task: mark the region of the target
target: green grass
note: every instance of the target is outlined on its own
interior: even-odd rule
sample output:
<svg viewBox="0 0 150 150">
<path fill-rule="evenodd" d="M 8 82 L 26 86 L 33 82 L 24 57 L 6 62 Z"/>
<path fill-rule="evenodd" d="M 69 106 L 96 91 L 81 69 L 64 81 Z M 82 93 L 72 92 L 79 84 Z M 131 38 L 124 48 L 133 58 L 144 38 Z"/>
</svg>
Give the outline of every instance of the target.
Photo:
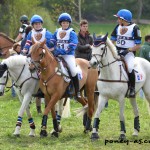
<svg viewBox="0 0 150 150">
<path fill-rule="evenodd" d="M 120 150 L 129 149 L 136 150 L 140 149 L 149 150 L 149 143 L 144 143 L 140 144 L 136 143 L 129 143 L 129 146 L 125 143 L 110 143 L 105 146 L 105 140 L 117 140 L 119 136 L 120 132 L 119 117 L 119 106 L 116 101 L 110 100 L 108 108 L 103 111 L 101 115 L 100 129 L 99 130 L 100 140 L 91 143 L 90 137 L 91 133 L 85 135 L 83 132 L 82 117 L 77 118 L 74 110 L 82 106 L 73 100 L 71 102 L 71 118 L 62 119 L 61 123 L 63 128 L 63 132 L 59 136 L 59 138 L 50 137 L 50 133 L 47 138 L 40 138 L 39 134 L 40 130 L 42 115 L 38 115 L 36 111 L 36 107 L 34 101 L 31 105 L 31 110 L 36 126 L 36 137 L 32 138 L 28 136 L 29 132 L 29 125 L 25 114 L 23 118 L 23 123 L 21 131 L 21 136 L 18 138 L 13 136 L 12 134 L 14 131 L 17 118 L 17 113 L 19 109 L 20 104 L 16 97 L 15 99 L 11 97 L 10 93 L 7 93 L 6 95 L 0 98 L 0 150 L 4 149 L 7 150 L 29 150 L 27 149 L 38 150 L 52 149 L 61 150 L 97 150 L 101 149 L 105 150 L 113 150 L 111 149 Z M 134 117 L 132 112 L 132 108 L 127 98 L 126 102 L 125 111 L 126 129 L 127 131 L 126 136 L 128 140 L 142 139 L 142 141 L 146 140 L 150 140 L 149 119 L 150 118 L 147 109 L 146 101 L 138 98 L 138 103 L 140 115 L 141 132 L 139 133 L 139 137 L 135 138 L 132 137 L 133 127 L 133 119 Z M 48 121 L 48 126 L 47 131 L 50 132 L 52 128 L 52 120 L 50 115 Z M 42 104 L 42 108 L 44 109 L 44 104 Z"/>
</svg>

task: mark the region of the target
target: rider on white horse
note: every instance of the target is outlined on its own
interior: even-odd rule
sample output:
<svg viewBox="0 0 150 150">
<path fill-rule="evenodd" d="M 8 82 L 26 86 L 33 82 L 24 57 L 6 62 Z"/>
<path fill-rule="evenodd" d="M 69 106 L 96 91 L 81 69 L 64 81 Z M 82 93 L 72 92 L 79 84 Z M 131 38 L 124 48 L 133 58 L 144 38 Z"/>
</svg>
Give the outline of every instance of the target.
<svg viewBox="0 0 150 150">
<path fill-rule="evenodd" d="M 138 50 L 140 48 L 141 40 L 141 36 L 139 27 L 134 23 L 130 22 L 132 21 L 132 14 L 129 10 L 125 9 L 120 9 L 116 15 L 113 15 L 118 18 L 118 24 L 115 28 L 111 35 L 111 39 L 114 44 L 116 41 L 116 45 L 118 52 L 118 54 L 124 57 L 124 59 L 127 64 L 127 66 L 129 74 L 128 77 L 129 75 L 129 97 L 134 98 L 135 96 L 135 80 L 134 63 L 134 57 L 136 50 Z"/>
<path fill-rule="evenodd" d="M 29 50 L 32 44 L 32 37 L 36 43 L 38 40 L 39 42 L 43 42 L 46 38 L 46 46 L 49 48 L 51 48 L 51 44 L 50 40 L 52 37 L 52 33 L 47 30 L 47 29 L 42 27 L 43 22 L 43 18 L 41 16 L 37 15 L 33 15 L 30 22 L 31 22 L 31 24 L 33 28 L 29 33 L 27 37 L 27 40 L 23 50 L 22 51 L 26 56 L 29 52 Z M 35 97 L 42 97 L 44 96 L 42 92 L 41 91 L 40 89 L 37 93 L 37 94 L 32 95 Z"/>
</svg>

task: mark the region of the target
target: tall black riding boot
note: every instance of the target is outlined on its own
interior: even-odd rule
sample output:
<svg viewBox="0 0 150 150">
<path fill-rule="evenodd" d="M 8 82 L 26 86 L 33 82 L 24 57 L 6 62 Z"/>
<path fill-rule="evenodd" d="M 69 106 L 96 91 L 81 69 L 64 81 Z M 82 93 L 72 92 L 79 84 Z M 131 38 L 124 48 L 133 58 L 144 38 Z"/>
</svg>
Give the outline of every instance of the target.
<svg viewBox="0 0 150 150">
<path fill-rule="evenodd" d="M 42 89 L 38 89 L 37 93 L 32 95 L 34 97 L 44 98 L 44 93 L 40 90 Z"/>
<path fill-rule="evenodd" d="M 78 75 L 74 76 L 76 77 L 72 77 L 75 90 L 75 93 L 77 98 L 81 98 L 80 92 L 79 85 Z"/>
<path fill-rule="evenodd" d="M 135 74 L 134 70 L 130 73 L 129 74 L 129 82 L 130 84 L 129 91 L 130 89 L 129 94 L 129 98 L 135 98 Z"/>
</svg>

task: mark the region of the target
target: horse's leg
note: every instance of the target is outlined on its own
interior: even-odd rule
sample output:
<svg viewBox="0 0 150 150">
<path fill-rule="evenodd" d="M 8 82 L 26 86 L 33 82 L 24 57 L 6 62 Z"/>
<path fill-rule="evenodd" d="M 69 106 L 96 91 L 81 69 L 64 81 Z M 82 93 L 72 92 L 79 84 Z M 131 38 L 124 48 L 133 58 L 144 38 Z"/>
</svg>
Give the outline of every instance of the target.
<svg viewBox="0 0 150 150">
<path fill-rule="evenodd" d="M 53 126 L 54 130 L 52 134 L 51 132 L 51 136 L 58 137 L 59 131 L 59 126 L 56 116 L 55 108 L 52 108 L 51 111 L 52 116 L 53 120 Z"/>
<path fill-rule="evenodd" d="M 99 127 L 100 120 L 99 119 L 101 113 L 104 108 L 107 101 L 108 101 L 107 98 L 106 98 L 101 95 L 99 95 L 98 104 L 98 105 L 94 118 L 93 128 L 91 138 L 92 140 L 96 140 L 99 139 L 98 131 Z"/>
<path fill-rule="evenodd" d="M 50 100 L 48 101 L 50 102 L 46 101 L 50 98 L 49 97 L 48 95 L 47 98 L 45 94 L 46 104 L 47 105 L 44 111 L 44 112 L 41 125 L 42 125 L 41 128 L 40 136 L 42 137 L 46 137 L 47 135 L 47 130 L 46 132 L 47 124 L 48 114 L 50 110 L 54 111 L 55 113 L 52 113 L 53 121 L 54 128 L 57 133 L 58 131 L 58 124 L 56 119 L 56 112 L 53 110 L 56 110 L 52 107 L 54 107 L 58 99 L 59 100 L 60 98 L 58 94 L 57 93 L 59 92 L 55 92 L 52 96 Z"/>
<path fill-rule="evenodd" d="M 130 98 L 130 102 L 133 108 L 134 116 L 135 116 L 134 121 L 134 133 L 131 135 L 135 136 L 138 136 L 138 133 L 140 130 L 139 115 L 138 106 L 137 107 L 136 99 L 134 98 Z"/>
<path fill-rule="evenodd" d="M 55 106 L 56 117 L 58 125 L 58 131 L 61 132 L 62 132 L 62 128 L 60 124 L 61 120 L 61 118 L 63 110 L 63 105 L 64 99 L 60 100 L 59 100 Z M 55 132 L 54 128 L 50 133 L 52 136 L 55 135 L 56 130 Z"/>
<path fill-rule="evenodd" d="M 119 116 L 120 120 L 120 124 L 121 130 L 119 131 L 121 131 L 119 139 L 122 140 L 124 140 L 126 138 L 125 135 L 126 131 L 125 126 L 124 111 L 125 103 L 124 97 L 123 97 L 119 99 L 120 111 L 120 115 Z"/>
<path fill-rule="evenodd" d="M 31 95 L 27 94 L 25 94 L 25 95 L 22 102 L 20 109 L 19 109 L 17 121 L 15 130 L 13 134 L 17 136 L 21 135 L 20 134 L 20 131 L 22 123 L 22 119 L 24 112 L 27 108 L 28 107 L 31 100 Z"/>
<path fill-rule="evenodd" d="M 42 113 L 41 108 L 41 98 L 36 97 L 36 107 L 38 114 L 41 114 Z"/>
<path fill-rule="evenodd" d="M 28 121 L 30 126 L 30 131 L 29 136 L 34 137 L 35 135 L 35 125 L 30 111 L 30 107 L 29 105 L 26 109 L 26 113 L 28 117 Z"/>
</svg>

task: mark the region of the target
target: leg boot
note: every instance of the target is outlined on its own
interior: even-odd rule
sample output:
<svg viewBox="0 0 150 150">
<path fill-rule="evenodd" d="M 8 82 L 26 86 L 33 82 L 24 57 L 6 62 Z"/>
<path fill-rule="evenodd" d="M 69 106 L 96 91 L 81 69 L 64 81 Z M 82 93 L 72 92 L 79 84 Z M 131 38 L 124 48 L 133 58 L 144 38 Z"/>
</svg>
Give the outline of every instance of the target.
<svg viewBox="0 0 150 150">
<path fill-rule="evenodd" d="M 76 96 L 77 98 L 81 98 L 79 84 L 78 75 L 74 76 L 76 77 L 72 77 L 75 90 Z"/>
<path fill-rule="evenodd" d="M 129 74 L 129 80 L 130 84 L 129 91 L 129 98 L 135 98 L 135 75 L 134 70 L 130 73 Z"/>
<path fill-rule="evenodd" d="M 41 90 L 40 88 L 37 93 L 32 95 L 34 97 L 44 98 L 44 94 Z"/>
</svg>

